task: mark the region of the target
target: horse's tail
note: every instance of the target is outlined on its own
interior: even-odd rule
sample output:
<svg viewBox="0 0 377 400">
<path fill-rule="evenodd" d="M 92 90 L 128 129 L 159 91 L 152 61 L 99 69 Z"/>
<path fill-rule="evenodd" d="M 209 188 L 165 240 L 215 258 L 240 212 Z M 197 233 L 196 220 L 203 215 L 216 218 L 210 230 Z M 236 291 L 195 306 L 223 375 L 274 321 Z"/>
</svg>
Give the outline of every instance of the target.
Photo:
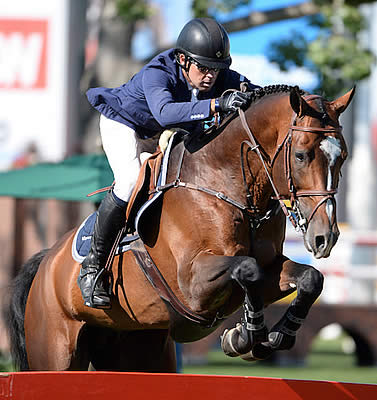
<svg viewBox="0 0 377 400">
<path fill-rule="evenodd" d="M 9 302 L 5 310 L 5 317 L 10 343 L 10 349 L 13 362 L 19 370 L 24 371 L 29 369 L 26 351 L 24 324 L 26 304 L 27 298 L 34 278 L 41 262 L 48 250 L 45 249 L 31 257 L 22 267 L 18 275 L 15 277 L 10 286 L 10 295 Z"/>
</svg>

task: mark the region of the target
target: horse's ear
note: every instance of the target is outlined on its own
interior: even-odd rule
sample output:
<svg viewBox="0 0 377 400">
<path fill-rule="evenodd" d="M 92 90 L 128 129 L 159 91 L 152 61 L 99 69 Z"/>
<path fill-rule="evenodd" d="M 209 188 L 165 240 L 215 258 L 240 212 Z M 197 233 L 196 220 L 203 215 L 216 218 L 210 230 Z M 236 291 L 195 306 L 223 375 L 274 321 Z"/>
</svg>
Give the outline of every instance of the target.
<svg viewBox="0 0 377 400">
<path fill-rule="evenodd" d="M 300 94 L 300 90 L 298 86 L 295 86 L 291 89 L 290 94 L 290 103 L 293 110 L 294 110 L 298 117 L 300 117 L 304 115 L 309 115 L 312 108 L 309 105 L 302 97 Z"/>
<path fill-rule="evenodd" d="M 332 108 L 338 113 L 338 115 L 344 112 L 350 103 L 353 97 L 355 92 L 356 86 L 354 86 L 351 90 L 344 95 L 340 97 L 332 102 L 331 103 Z"/>
</svg>

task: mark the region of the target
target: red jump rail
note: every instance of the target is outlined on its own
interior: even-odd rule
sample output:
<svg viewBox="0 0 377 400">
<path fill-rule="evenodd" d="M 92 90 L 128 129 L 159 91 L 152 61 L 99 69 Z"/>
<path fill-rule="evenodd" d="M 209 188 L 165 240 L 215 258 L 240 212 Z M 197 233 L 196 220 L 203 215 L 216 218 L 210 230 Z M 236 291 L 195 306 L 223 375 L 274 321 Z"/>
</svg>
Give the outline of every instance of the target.
<svg viewBox="0 0 377 400">
<path fill-rule="evenodd" d="M 326 381 L 294 380 L 289 379 L 207 375 L 125 373 L 117 372 L 15 372 L 15 373 L 0 373 L 0 400 L 6 399 L 23 400 L 92 400 L 107 399 L 116 400 L 120 399 L 151 400 L 199 400 L 203 399 L 226 400 L 237 398 L 242 398 L 254 400 L 274 400 L 278 399 L 291 400 L 316 400 L 321 399 L 328 400 L 366 400 L 377 399 L 377 385 L 368 384 L 345 383 Z"/>
</svg>

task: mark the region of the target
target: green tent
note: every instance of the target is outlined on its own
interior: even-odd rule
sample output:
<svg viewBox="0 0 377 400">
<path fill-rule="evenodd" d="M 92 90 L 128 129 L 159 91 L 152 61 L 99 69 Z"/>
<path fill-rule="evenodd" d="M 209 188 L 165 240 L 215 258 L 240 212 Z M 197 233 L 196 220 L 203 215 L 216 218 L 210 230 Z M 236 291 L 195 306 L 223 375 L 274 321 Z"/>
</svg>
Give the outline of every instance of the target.
<svg viewBox="0 0 377 400">
<path fill-rule="evenodd" d="M 50 198 L 69 201 L 87 201 L 98 202 L 104 197 L 104 193 L 102 193 L 89 197 L 87 195 L 101 188 L 110 186 L 114 180 L 113 175 L 105 155 L 101 154 L 91 154 L 87 155 L 79 155 L 71 157 L 59 163 L 41 163 L 22 169 L 16 169 L 0 173 L 0 196 L 6 196 L 18 198 L 31 198 L 46 199 Z"/>
</svg>

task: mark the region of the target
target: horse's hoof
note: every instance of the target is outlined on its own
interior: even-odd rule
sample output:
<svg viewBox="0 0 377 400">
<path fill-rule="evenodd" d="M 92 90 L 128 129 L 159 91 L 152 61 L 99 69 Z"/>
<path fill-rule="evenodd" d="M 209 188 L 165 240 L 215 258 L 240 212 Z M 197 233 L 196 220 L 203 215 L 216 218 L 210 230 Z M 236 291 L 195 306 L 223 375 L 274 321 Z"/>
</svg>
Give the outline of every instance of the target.
<svg viewBox="0 0 377 400">
<path fill-rule="evenodd" d="M 236 357 L 249 351 L 251 347 L 251 345 L 248 334 L 246 337 L 246 341 L 242 336 L 242 331 L 243 327 L 239 322 L 235 328 L 229 329 L 231 330 L 226 329 L 221 337 L 221 346 L 223 351 L 227 356 L 232 357 Z"/>
<path fill-rule="evenodd" d="M 278 331 L 273 331 L 275 332 L 270 332 L 268 336 L 268 342 L 270 347 L 275 350 L 289 350 L 294 346 L 296 337 L 291 335 L 288 335 Z"/>
<path fill-rule="evenodd" d="M 221 337 L 221 347 L 226 356 L 232 357 L 236 357 L 240 354 L 234 349 L 231 338 L 232 336 L 231 332 L 234 328 L 232 330 L 227 329 L 225 329 L 222 336 Z"/>
<path fill-rule="evenodd" d="M 253 346 L 252 350 L 247 353 L 240 356 L 243 360 L 250 362 L 255 361 L 259 361 L 264 360 L 271 356 L 274 350 L 270 347 L 268 343 L 265 344 L 261 343 L 254 346 Z"/>
<path fill-rule="evenodd" d="M 251 362 L 260 361 L 256 358 L 255 358 L 252 351 L 249 352 L 245 354 L 241 355 L 240 354 L 240 358 L 241 358 L 246 361 L 249 362 Z"/>
</svg>

